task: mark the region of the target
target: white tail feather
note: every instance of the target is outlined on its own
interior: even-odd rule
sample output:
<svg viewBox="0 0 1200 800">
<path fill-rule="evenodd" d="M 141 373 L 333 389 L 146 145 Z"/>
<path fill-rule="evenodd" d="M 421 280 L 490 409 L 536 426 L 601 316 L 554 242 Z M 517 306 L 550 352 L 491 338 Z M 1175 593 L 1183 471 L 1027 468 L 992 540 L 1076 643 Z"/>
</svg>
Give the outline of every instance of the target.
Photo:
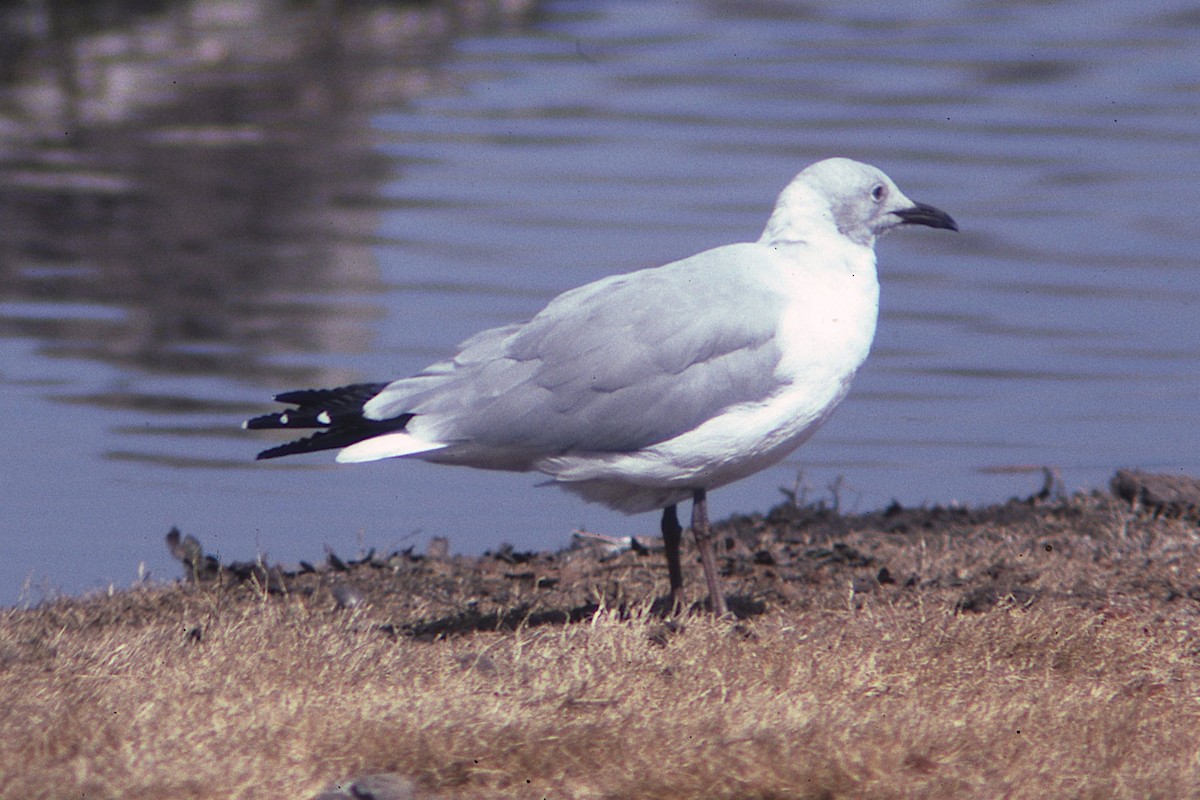
<svg viewBox="0 0 1200 800">
<path fill-rule="evenodd" d="M 335 458 L 338 463 L 357 463 L 411 455 L 442 449 L 447 445 L 441 443 L 424 440 L 406 432 L 400 431 L 370 438 L 341 449 Z"/>
</svg>

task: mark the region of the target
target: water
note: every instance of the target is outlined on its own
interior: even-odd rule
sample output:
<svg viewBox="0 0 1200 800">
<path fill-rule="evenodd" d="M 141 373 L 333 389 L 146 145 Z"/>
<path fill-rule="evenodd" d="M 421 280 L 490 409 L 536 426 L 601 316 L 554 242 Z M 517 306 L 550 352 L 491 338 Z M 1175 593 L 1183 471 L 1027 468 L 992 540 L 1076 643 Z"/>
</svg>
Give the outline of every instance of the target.
<svg viewBox="0 0 1200 800">
<path fill-rule="evenodd" d="M 1197 444 L 1200 152 L 1200 15 L 1184 1 L 1083 3 L 651 2 L 546 3 L 536 14 L 490 12 L 467 19 L 385 5 L 263 3 L 175 3 L 153 13 L 55 17 L 35 4 L 1 12 L 5 55 L 0 73 L 0 389 L 6 415 L 0 508 L 0 605 L 135 580 L 141 562 L 152 577 L 178 576 L 161 539 L 176 524 L 225 558 L 319 559 L 323 545 L 350 556 L 362 546 L 422 548 L 430 535 L 448 536 L 455 551 L 564 545 L 575 526 L 611 533 L 653 532 L 655 515 L 624 517 L 552 489 L 536 489 L 537 478 L 397 462 L 337 468 L 324 457 L 254 464 L 253 453 L 273 441 L 236 427 L 281 389 L 400 376 L 444 355 L 475 330 L 527 317 L 558 292 L 604 275 L 666 262 L 722 243 L 757 238 L 778 190 L 807 162 L 837 154 L 880 165 L 912 196 L 951 211 L 963 233 L 919 231 L 881 241 L 882 317 L 873 354 L 835 418 L 787 463 L 712 495 L 714 515 L 765 510 L 794 485 L 861 511 L 889 503 L 991 502 L 1038 489 L 1041 465 L 1058 469 L 1068 489 L 1102 487 L 1117 466 L 1200 473 Z"/>
</svg>

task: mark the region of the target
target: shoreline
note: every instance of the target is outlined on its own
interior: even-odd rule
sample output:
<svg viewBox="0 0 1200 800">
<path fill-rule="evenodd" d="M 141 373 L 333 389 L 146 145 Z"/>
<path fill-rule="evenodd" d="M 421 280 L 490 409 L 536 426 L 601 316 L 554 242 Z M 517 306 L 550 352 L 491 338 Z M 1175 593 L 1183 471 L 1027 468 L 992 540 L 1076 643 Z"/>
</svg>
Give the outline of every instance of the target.
<svg viewBox="0 0 1200 800">
<path fill-rule="evenodd" d="M 787 505 L 721 522 L 718 564 L 737 620 L 715 620 L 706 612 L 695 548 L 685 545 L 685 613 L 665 615 L 666 566 L 653 541 L 595 542 L 553 553 L 496 552 L 479 557 L 403 551 L 286 570 L 253 564 L 217 566 L 194 540 L 173 536 L 173 552 L 196 572 L 196 578 L 0 611 L 0 707 L 9 709 L 0 739 L 0 796 L 393 798 L 637 796 L 655 798 L 812 797 L 1183 796 L 1200 781 L 1200 737 L 1191 708 L 1200 691 L 1200 536 L 1194 480 L 1123 473 L 1106 492 L 1056 496 L 1052 491 L 983 507 L 892 508 L 846 516 L 820 504 Z"/>
</svg>

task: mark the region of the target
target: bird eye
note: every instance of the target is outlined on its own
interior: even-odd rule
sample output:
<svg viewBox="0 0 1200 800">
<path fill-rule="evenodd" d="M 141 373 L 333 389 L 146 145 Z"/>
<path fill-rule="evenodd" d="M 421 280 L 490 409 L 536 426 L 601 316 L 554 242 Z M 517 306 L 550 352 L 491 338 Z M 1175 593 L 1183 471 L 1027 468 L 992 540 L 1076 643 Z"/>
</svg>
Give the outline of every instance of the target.
<svg viewBox="0 0 1200 800">
<path fill-rule="evenodd" d="M 887 193 L 886 185 L 878 184 L 871 189 L 871 197 L 875 202 L 879 202 L 883 200 Z"/>
</svg>

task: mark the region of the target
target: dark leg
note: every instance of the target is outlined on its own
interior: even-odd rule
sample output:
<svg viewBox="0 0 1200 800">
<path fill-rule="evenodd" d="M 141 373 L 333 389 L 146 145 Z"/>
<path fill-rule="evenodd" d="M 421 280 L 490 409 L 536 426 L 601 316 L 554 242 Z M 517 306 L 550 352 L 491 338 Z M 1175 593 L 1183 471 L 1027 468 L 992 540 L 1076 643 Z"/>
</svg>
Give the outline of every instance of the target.
<svg viewBox="0 0 1200 800">
<path fill-rule="evenodd" d="M 676 505 L 673 504 L 663 509 L 661 528 L 669 573 L 671 601 L 675 609 L 680 609 L 682 601 L 682 578 L 680 552 L 682 529 L 677 516 Z"/>
<path fill-rule="evenodd" d="M 706 581 L 710 594 L 712 610 L 715 616 L 721 617 L 729 613 L 721 588 L 719 577 L 716 570 L 713 536 L 709 528 L 706 500 L 706 493 L 704 489 L 696 489 L 693 496 L 692 527 L 699 551 Z"/>
</svg>

